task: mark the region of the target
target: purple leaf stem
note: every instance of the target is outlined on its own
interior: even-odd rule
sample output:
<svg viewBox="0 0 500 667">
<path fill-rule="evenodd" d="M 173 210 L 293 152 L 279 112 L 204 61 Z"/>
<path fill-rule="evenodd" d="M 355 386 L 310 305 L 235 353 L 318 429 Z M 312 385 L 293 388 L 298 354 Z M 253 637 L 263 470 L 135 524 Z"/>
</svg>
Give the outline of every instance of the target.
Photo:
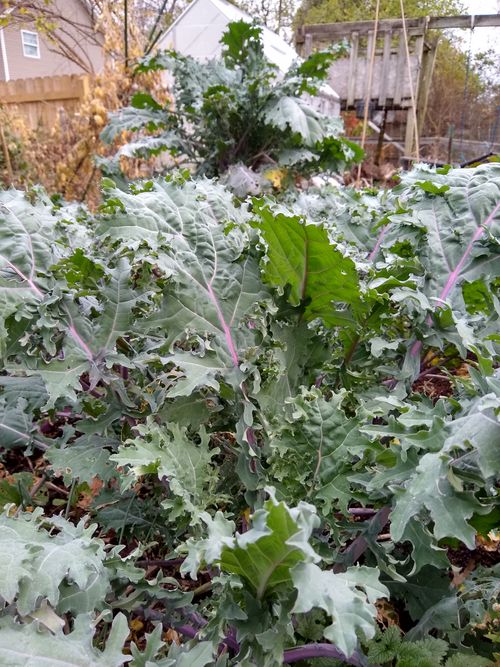
<svg viewBox="0 0 500 667">
<path fill-rule="evenodd" d="M 93 362 L 94 356 L 91 350 L 88 346 L 83 340 L 78 333 L 76 329 L 72 323 L 68 328 L 69 333 L 75 341 L 81 348 L 89 360 Z"/>
<path fill-rule="evenodd" d="M 342 554 L 342 562 L 338 562 L 333 568 L 333 573 L 339 573 L 345 571 L 346 567 L 355 563 L 359 560 L 368 547 L 367 539 L 363 535 L 359 535 Z M 387 506 L 380 509 L 370 521 L 368 529 L 370 533 L 376 532 L 377 534 L 381 532 L 388 520 L 391 511 L 391 507 Z"/>
<path fill-rule="evenodd" d="M 182 624 L 184 625 L 172 626 L 175 631 L 183 635 L 192 639 L 196 638 L 200 630 L 193 627 L 193 626 L 186 624 Z"/>
<path fill-rule="evenodd" d="M 4 423 L 0 423 L 0 430 L 5 430 L 13 434 L 26 440 L 28 444 L 32 443 L 38 448 L 42 450 L 48 450 L 49 446 L 35 438 L 31 434 L 22 432 L 12 427 L 11 427 Z"/>
<path fill-rule="evenodd" d="M 27 276 L 13 264 L 10 261 L 6 260 L 6 262 L 19 277 L 28 284 L 30 288 L 39 298 L 43 299 L 44 293 L 37 287 L 32 278 Z M 78 345 L 82 348 L 89 360 L 93 361 L 93 353 L 79 335 L 72 323 L 68 328 L 70 334 Z"/>
<path fill-rule="evenodd" d="M 391 224 L 392 223 L 387 223 L 382 229 L 378 237 L 375 245 L 373 249 L 369 255 L 368 258 L 369 261 L 373 261 L 377 254 L 381 244 L 388 229 Z"/>
<path fill-rule="evenodd" d="M 173 629 L 177 632 L 191 639 L 196 639 L 201 630 L 209 623 L 201 615 L 196 612 L 190 612 L 186 615 L 195 625 L 185 624 L 178 625 L 169 621 L 166 615 L 161 612 L 146 608 L 140 607 L 135 611 L 146 619 L 160 621 L 164 627 Z M 236 654 L 240 651 L 240 647 L 236 637 L 234 628 L 229 628 L 227 635 L 220 644 L 225 645 Z"/>
<path fill-rule="evenodd" d="M 184 562 L 185 558 L 175 558 L 171 559 L 140 559 L 136 561 L 136 565 L 141 566 L 151 566 L 170 567 L 180 565 Z"/>
<path fill-rule="evenodd" d="M 172 626 L 175 631 L 188 637 L 192 639 L 196 638 L 202 628 L 196 629 L 192 625 L 183 624 L 179 625 Z M 239 644 L 235 638 L 234 633 L 230 630 L 226 637 L 222 640 L 221 645 L 225 645 L 232 651 L 236 654 L 239 652 L 240 648 Z"/>
<path fill-rule="evenodd" d="M 283 660 L 283 664 L 290 664 L 304 660 L 316 658 L 325 657 L 340 660 L 347 664 L 357 667 L 367 667 L 367 662 L 364 656 L 356 650 L 349 658 L 335 646 L 328 643 L 313 643 L 290 649 L 284 651 Z M 163 624 L 174 629 L 179 633 L 191 639 L 196 639 L 200 631 L 208 622 L 196 612 L 189 613 L 189 617 L 192 618 L 196 625 L 201 626 L 197 628 L 189 624 L 171 625 L 167 620 L 163 614 L 150 610 L 144 610 L 144 617 L 156 620 L 161 620 Z M 226 646 L 237 655 L 241 647 L 236 639 L 236 633 L 234 628 L 229 628 L 226 636 L 220 644 Z"/>
<path fill-rule="evenodd" d="M 332 644 L 324 643 L 313 643 L 290 649 L 284 651 L 283 664 L 290 664 L 301 661 L 309 660 L 322 657 L 340 660 L 347 664 L 357 667 L 366 667 L 367 663 L 363 655 L 358 652 L 354 652 L 349 658 L 336 647 Z"/>
<path fill-rule="evenodd" d="M 446 283 L 438 298 L 439 302 L 443 303 L 446 298 L 455 285 L 463 268 L 468 256 L 471 252 L 475 242 L 481 238 L 487 228 L 492 222 L 497 212 L 500 208 L 500 202 L 499 202 L 482 225 L 478 226 L 473 236 L 460 260 L 454 270 L 450 274 Z"/>
<path fill-rule="evenodd" d="M 201 628 L 207 625 L 208 621 L 196 611 L 192 611 L 187 614 L 188 619 L 195 625 Z"/>
<path fill-rule="evenodd" d="M 239 364 L 238 355 L 234 344 L 229 326 L 225 320 L 217 298 L 214 292 L 210 281 L 207 285 L 207 289 L 210 299 L 214 306 L 221 326 L 223 330 L 224 334 L 231 358 L 235 367 L 238 368 Z"/>
<path fill-rule="evenodd" d="M 457 264 L 455 268 L 449 275 L 445 285 L 437 298 L 439 308 L 445 305 L 445 300 L 456 284 L 467 259 L 471 252 L 475 243 L 482 237 L 485 231 L 491 224 L 496 214 L 500 209 L 500 201 L 487 218 L 483 224 L 478 226 L 467 247 L 464 253 Z M 411 356 L 414 357 L 420 354 L 422 346 L 422 341 L 416 341 L 411 348 Z M 430 314 L 425 322 L 430 325 L 432 321 Z"/>
<path fill-rule="evenodd" d="M 353 516 L 368 517 L 374 516 L 377 512 L 377 510 L 370 508 L 358 508 L 354 507 L 356 508 L 349 508 L 348 510 L 349 514 L 352 514 Z"/>
<path fill-rule="evenodd" d="M 42 291 L 37 287 L 31 277 L 27 277 L 24 273 L 8 260 L 4 258 L 6 262 L 10 267 L 23 281 L 27 282 L 30 288 L 38 297 L 43 299 L 44 295 Z"/>
</svg>

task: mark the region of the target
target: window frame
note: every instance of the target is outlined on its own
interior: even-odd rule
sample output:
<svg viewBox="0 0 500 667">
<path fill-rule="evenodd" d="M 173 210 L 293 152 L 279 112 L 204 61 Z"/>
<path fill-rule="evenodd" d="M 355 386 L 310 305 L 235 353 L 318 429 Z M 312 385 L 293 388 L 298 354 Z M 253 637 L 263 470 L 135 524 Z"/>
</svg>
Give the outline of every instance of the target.
<svg viewBox="0 0 500 667">
<path fill-rule="evenodd" d="M 38 33 L 34 31 L 27 30 L 21 29 L 21 37 L 23 53 L 23 57 L 30 58 L 39 59 L 41 58 L 40 47 L 40 42 Z M 36 44 L 30 44 L 25 42 L 25 35 L 34 36 L 36 39 Z M 32 47 L 36 46 L 37 54 L 30 54 L 26 52 L 26 46 Z"/>
</svg>

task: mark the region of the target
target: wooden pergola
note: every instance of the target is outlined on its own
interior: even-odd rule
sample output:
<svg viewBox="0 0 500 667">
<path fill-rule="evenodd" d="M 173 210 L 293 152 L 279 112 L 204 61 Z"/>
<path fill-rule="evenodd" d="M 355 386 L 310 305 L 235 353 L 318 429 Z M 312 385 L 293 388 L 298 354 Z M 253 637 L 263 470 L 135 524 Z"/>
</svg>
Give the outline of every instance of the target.
<svg viewBox="0 0 500 667">
<path fill-rule="evenodd" d="M 366 90 L 369 79 L 370 55 L 373 49 L 374 21 L 367 21 L 306 25 L 298 29 L 295 36 L 297 48 L 305 57 L 318 48 L 325 48 L 333 42 L 347 40 L 350 45 L 349 57 L 338 59 L 332 64 L 328 82 L 340 96 L 341 108 L 345 110 L 360 109 L 368 99 L 372 110 L 407 110 L 405 145 L 395 144 L 407 157 L 414 154 L 414 116 L 417 120 L 420 131 L 424 121 L 434 66 L 438 39 L 431 31 L 455 28 L 470 29 L 485 27 L 500 26 L 500 15 L 463 16 L 412 18 L 405 20 L 410 58 L 408 67 L 403 21 L 399 19 L 383 19 L 378 22 L 376 47 L 371 90 Z M 411 86 L 413 90 L 416 108 L 415 117 L 412 111 Z M 382 132 L 374 123 L 370 123 L 371 127 Z"/>
</svg>

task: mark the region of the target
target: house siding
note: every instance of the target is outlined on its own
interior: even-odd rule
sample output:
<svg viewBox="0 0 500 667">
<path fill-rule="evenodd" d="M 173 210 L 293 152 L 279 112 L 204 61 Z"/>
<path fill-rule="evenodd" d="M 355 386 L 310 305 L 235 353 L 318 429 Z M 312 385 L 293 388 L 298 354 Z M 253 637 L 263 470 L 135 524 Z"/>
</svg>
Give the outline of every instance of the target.
<svg viewBox="0 0 500 667">
<path fill-rule="evenodd" d="M 10 80 L 38 77 L 71 74 L 81 74 L 85 72 L 80 66 L 62 55 L 53 51 L 54 47 L 42 33 L 38 32 L 32 23 L 21 24 L 17 22 L 6 27 L 3 34 L 8 61 Z M 65 40 L 81 54 L 85 54 L 93 71 L 97 72 L 102 69 L 104 60 L 102 50 L 98 45 L 92 43 L 75 28 L 65 25 Z M 91 26 L 90 16 L 78 0 L 57 0 L 52 3 L 57 6 L 63 15 L 70 20 Z M 28 30 L 38 33 L 40 58 L 26 57 L 23 52 L 23 48 L 21 30 Z M 0 57 L 0 80 L 6 80 Z"/>
</svg>

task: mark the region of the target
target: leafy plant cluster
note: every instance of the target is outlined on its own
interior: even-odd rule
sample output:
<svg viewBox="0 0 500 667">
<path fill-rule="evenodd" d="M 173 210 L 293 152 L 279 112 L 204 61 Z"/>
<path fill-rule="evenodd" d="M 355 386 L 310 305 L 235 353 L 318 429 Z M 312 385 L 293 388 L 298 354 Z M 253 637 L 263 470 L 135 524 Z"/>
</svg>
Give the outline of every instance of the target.
<svg viewBox="0 0 500 667">
<path fill-rule="evenodd" d="M 335 51 L 315 53 L 303 62 L 294 64 L 284 75 L 264 56 L 260 27 L 240 21 L 230 24 L 222 39 L 223 53 L 221 58 L 204 62 L 173 52 L 164 52 L 145 59 L 138 68 L 139 72 L 166 70 L 173 79 L 174 102 L 161 103 L 148 93 L 138 92 L 132 97 L 131 105 L 111 115 L 110 122 L 101 135 L 105 142 L 111 143 L 124 132 L 136 132 L 135 139 L 121 147 L 113 160 L 105 167 L 109 173 L 115 173 L 122 157 L 157 155 L 165 151 L 176 158 L 177 164 L 188 164 L 197 175 L 218 176 L 240 164 L 255 171 L 261 171 L 278 165 L 300 174 L 342 170 L 347 163 L 360 157 L 359 147 L 340 137 L 342 126 L 340 119 L 327 116 L 315 109 L 311 97 L 318 93 L 327 77 L 329 68 L 336 55 Z"/>
<path fill-rule="evenodd" d="M 464 170 L 416 168 L 393 191 L 375 192 L 340 189 L 288 193 L 281 199 L 238 199 L 221 183 L 179 174 L 131 185 L 127 192 L 104 180 L 104 202 L 98 214 L 48 199 L 41 190 L 0 192 L 0 353 L 0 435 L 6 474 L 0 482 L 3 511 L 0 521 L 0 664 L 128 665 L 273 667 L 284 664 L 347 664 L 479 666 L 492 664 L 498 639 L 498 534 L 498 501 L 500 382 L 498 371 L 500 168 L 493 164 Z"/>
</svg>

